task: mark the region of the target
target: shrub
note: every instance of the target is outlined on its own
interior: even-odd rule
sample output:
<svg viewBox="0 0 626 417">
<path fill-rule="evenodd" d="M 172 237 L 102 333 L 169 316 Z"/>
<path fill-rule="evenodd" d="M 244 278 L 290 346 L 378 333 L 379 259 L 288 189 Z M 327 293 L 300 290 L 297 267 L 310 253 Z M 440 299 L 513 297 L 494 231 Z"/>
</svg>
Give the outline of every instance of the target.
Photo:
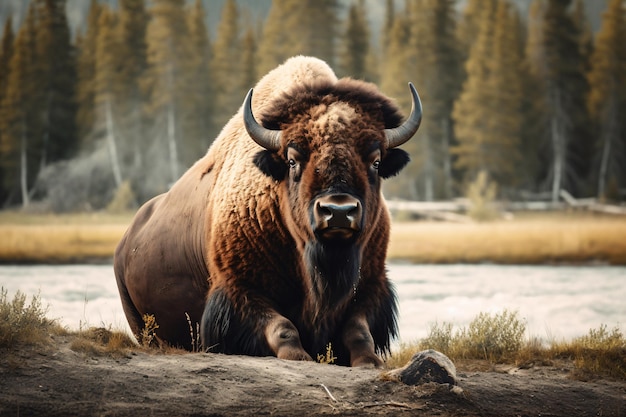
<svg viewBox="0 0 626 417">
<path fill-rule="evenodd" d="M 126 180 L 117 189 L 112 199 L 107 206 L 107 211 L 110 213 L 124 213 L 133 210 L 137 207 L 136 199 L 132 189 L 130 181 Z"/>
<path fill-rule="evenodd" d="M 429 349 L 433 349 L 443 353 L 451 354 L 452 347 L 454 340 L 452 332 L 452 323 L 443 322 L 442 324 L 435 323 L 431 324 L 428 337 L 420 342 L 420 347 L 424 350 Z"/>
<path fill-rule="evenodd" d="M 523 339 L 526 328 L 525 323 L 519 319 L 517 312 L 510 312 L 506 310 L 501 313 L 493 315 L 481 313 L 471 321 L 467 328 L 462 328 L 453 334 L 451 323 L 444 323 L 440 325 L 436 323 L 431 326 L 428 336 L 419 343 L 419 349 L 433 349 L 441 352 L 454 359 L 483 359 L 495 362 L 513 359 L 523 347 Z"/>
<path fill-rule="evenodd" d="M 522 347 L 523 343 L 523 337 L 526 330 L 525 323 L 519 319 L 516 312 L 510 312 L 507 309 L 500 314 L 490 315 L 485 313 L 481 313 L 469 324 L 467 333 L 463 335 L 467 340 L 467 348 L 472 356 L 479 356 L 482 354 L 484 358 L 493 361 L 497 361 L 514 356 Z"/>
<path fill-rule="evenodd" d="M 498 212 L 495 206 L 495 202 L 497 191 L 497 186 L 495 182 L 489 180 L 487 172 L 483 170 L 479 172 L 475 180 L 468 185 L 467 196 L 471 203 L 469 214 L 471 218 L 477 221 L 487 221 L 496 219 L 498 216 Z"/>
<path fill-rule="evenodd" d="M 145 348 L 152 346 L 157 344 L 156 331 L 159 327 L 157 323 L 154 315 L 150 314 L 144 314 L 143 316 L 144 326 L 139 335 L 139 343 Z"/>
<path fill-rule="evenodd" d="M 626 340 L 618 327 L 616 327 L 609 331 L 606 325 L 602 324 L 598 329 L 590 329 L 587 335 L 575 339 L 568 343 L 553 344 L 551 351 L 555 356 L 566 357 L 572 358 L 576 367 L 580 372 L 578 376 L 583 378 L 590 374 L 593 375 L 605 375 L 626 380 Z"/>
<path fill-rule="evenodd" d="M 32 297 L 30 304 L 26 304 L 26 295 L 18 291 L 14 296 L 12 301 L 8 301 L 7 292 L 3 287 L 0 290 L 0 348 L 9 348 L 21 343 L 32 344 L 44 343 L 48 338 L 50 331 L 60 329 L 56 322 L 45 317 L 47 310 L 42 307 L 41 301 L 38 295 Z"/>
</svg>

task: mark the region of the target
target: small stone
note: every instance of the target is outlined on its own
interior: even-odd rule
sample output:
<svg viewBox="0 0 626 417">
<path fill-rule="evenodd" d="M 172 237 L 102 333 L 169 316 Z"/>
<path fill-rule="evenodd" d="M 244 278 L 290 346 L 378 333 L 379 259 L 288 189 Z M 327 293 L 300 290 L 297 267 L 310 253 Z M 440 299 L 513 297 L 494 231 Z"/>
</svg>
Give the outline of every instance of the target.
<svg viewBox="0 0 626 417">
<path fill-rule="evenodd" d="M 416 353 L 404 367 L 393 370 L 387 373 L 387 376 L 400 381 L 408 385 L 419 385 L 429 383 L 449 384 L 453 386 L 457 384 L 456 369 L 451 360 L 445 355 L 437 351 L 431 349 Z"/>
</svg>

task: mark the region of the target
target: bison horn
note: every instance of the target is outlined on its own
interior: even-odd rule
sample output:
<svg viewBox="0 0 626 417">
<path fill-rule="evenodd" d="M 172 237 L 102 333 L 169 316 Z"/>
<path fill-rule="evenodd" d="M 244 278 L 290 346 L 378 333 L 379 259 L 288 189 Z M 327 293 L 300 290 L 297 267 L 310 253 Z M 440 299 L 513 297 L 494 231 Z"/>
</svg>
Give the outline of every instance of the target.
<svg viewBox="0 0 626 417">
<path fill-rule="evenodd" d="M 244 101 L 244 124 L 247 131 L 250 136 L 257 144 L 270 151 L 276 151 L 280 148 L 282 131 L 278 130 L 274 130 L 266 129 L 257 122 L 252 111 L 252 97 L 253 89 L 250 89 Z"/>
<path fill-rule="evenodd" d="M 393 148 L 401 145 L 408 141 L 416 132 L 420 125 L 422 118 L 422 105 L 418 94 L 413 84 L 409 82 L 409 86 L 412 97 L 412 110 L 407 120 L 402 125 L 392 129 L 385 129 L 386 145 L 387 148 Z"/>
</svg>

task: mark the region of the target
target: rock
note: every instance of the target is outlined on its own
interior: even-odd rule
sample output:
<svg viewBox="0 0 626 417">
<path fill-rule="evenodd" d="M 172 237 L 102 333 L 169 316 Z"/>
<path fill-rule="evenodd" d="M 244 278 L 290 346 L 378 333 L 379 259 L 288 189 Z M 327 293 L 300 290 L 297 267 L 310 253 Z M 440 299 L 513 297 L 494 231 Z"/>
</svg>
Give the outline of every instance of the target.
<svg viewBox="0 0 626 417">
<path fill-rule="evenodd" d="M 429 383 L 449 384 L 453 386 L 457 384 L 456 369 L 451 360 L 445 355 L 437 351 L 431 349 L 416 353 L 404 367 L 392 370 L 385 375 L 392 379 L 396 379 L 408 385 L 419 385 Z"/>
</svg>

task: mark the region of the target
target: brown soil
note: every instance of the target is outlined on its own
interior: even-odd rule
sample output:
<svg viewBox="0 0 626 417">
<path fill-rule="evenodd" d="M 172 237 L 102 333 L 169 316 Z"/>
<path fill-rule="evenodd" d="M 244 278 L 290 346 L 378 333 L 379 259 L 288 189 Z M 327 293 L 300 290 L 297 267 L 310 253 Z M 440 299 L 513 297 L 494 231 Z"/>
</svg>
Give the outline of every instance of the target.
<svg viewBox="0 0 626 417">
<path fill-rule="evenodd" d="M 626 416 L 626 382 L 601 379 L 586 382 L 570 379 L 570 370 L 559 366 L 537 366 L 526 369 L 513 368 L 488 371 L 458 371 L 459 383 L 452 391 L 448 385 L 429 384 L 412 387 L 395 381 L 384 380 L 384 371 L 372 369 L 357 369 L 321 364 L 284 361 L 273 358 L 258 358 L 196 353 L 172 354 L 133 352 L 117 358 L 105 355 L 80 353 L 71 350 L 70 345 L 75 336 L 56 336 L 51 347 L 0 351 L 0 416 L 222 416 L 239 415 L 318 416 L 322 415 L 385 416 Z"/>
</svg>

